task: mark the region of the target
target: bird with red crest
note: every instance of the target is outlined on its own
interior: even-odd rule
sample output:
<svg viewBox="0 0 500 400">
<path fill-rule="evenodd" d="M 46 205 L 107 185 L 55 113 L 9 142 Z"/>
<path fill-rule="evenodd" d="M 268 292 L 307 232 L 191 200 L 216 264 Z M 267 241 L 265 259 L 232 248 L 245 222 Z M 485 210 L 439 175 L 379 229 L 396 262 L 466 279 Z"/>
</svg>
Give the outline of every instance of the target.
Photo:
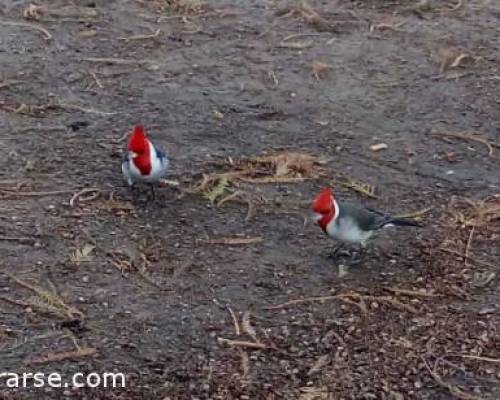
<svg viewBox="0 0 500 400">
<path fill-rule="evenodd" d="M 122 169 L 123 175 L 129 186 L 133 186 L 137 183 L 146 183 L 151 185 L 153 197 L 155 198 L 154 185 L 160 182 L 165 176 L 168 170 L 169 165 L 169 161 L 165 153 L 153 144 L 146 134 L 144 127 L 141 125 L 135 125 L 130 136 L 127 147 L 127 151 L 122 162 Z"/>
<path fill-rule="evenodd" d="M 327 235 L 341 242 L 354 243 L 360 244 L 362 249 L 365 247 L 368 240 L 375 233 L 383 228 L 393 226 L 408 226 L 419 227 L 420 225 L 414 221 L 407 219 L 394 217 L 388 214 L 360 205 L 337 201 L 330 187 L 326 187 L 315 197 L 312 203 L 312 207 L 318 224 Z"/>
</svg>

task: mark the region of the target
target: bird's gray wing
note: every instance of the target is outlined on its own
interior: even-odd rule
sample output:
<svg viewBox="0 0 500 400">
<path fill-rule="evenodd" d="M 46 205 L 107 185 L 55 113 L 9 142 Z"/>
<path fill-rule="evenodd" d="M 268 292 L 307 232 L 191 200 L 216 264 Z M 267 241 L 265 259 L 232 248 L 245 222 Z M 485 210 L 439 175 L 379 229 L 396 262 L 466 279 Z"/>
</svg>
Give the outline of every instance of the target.
<svg viewBox="0 0 500 400">
<path fill-rule="evenodd" d="M 153 147 L 156 153 L 156 155 L 160 160 L 162 164 L 164 169 L 167 169 L 169 165 L 169 160 L 165 153 L 157 147 L 153 145 Z"/>
<path fill-rule="evenodd" d="M 122 172 L 125 179 L 129 185 L 133 185 L 133 181 L 130 169 L 130 158 L 128 154 L 124 154 L 126 155 L 123 158 L 121 168 L 122 166 Z"/>
<path fill-rule="evenodd" d="M 340 211 L 339 218 L 350 216 L 357 221 L 361 229 L 366 231 L 371 230 L 376 230 L 381 228 L 385 225 L 390 222 L 391 218 L 388 216 L 376 210 L 371 209 L 365 207 L 361 205 L 354 204 L 340 203 Z"/>
</svg>

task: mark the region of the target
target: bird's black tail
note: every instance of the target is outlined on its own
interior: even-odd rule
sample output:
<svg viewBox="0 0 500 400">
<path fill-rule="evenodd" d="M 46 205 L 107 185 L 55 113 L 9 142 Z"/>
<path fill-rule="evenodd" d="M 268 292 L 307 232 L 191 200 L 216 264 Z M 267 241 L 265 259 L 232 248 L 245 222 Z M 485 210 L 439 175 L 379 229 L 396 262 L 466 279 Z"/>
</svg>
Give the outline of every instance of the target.
<svg viewBox="0 0 500 400">
<path fill-rule="evenodd" d="M 399 226 L 405 226 L 422 227 L 422 225 L 413 220 L 401 218 L 392 218 L 385 222 L 384 226 L 392 224 L 392 225 Z"/>
</svg>

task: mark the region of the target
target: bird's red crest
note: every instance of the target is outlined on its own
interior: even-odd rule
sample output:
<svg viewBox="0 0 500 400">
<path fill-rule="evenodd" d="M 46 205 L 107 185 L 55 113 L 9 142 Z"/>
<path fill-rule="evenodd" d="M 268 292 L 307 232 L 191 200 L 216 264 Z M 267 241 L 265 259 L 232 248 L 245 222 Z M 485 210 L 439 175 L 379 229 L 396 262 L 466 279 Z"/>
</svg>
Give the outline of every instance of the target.
<svg viewBox="0 0 500 400">
<path fill-rule="evenodd" d="M 142 154 L 148 151 L 149 147 L 147 137 L 145 133 L 143 125 L 135 125 L 128 144 L 128 150 L 134 152 L 138 154 Z"/>
<path fill-rule="evenodd" d="M 321 214 L 328 214 L 334 211 L 333 196 L 331 188 L 326 187 L 317 195 L 313 201 L 312 206 L 314 212 Z"/>
<path fill-rule="evenodd" d="M 152 169 L 151 161 L 150 156 L 150 148 L 149 141 L 145 133 L 143 125 L 135 125 L 128 144 L 128 151 L 132 152 L 136 154 L 132 160 L 133 164 L 139 169 L 142 175 L 149 175 Z"/>
</svg>

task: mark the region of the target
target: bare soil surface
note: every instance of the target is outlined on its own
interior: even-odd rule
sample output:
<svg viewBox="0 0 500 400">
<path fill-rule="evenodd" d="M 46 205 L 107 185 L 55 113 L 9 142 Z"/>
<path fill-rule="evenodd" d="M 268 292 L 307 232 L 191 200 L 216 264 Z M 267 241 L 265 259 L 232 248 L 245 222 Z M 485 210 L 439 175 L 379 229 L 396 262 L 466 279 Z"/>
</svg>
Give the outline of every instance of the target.
<svg viewBox="0 0 500 400">
<path fill-rule="evenodd" d="M 108 389 L 37 388 L 15 389 L 0 387 L 2 399 L 389 399 L 500 399 L 500 297 L 498 270 L 500 259 L 500 9 L 497 1 L 262 1 L 210 2 L 195 10 L 173 9 L 153 1 L 36 1 L 3 0 L 0 9 L 0 371 L 59 372 L 67 377 L 76 372 L 121 372 L 127 375 L 126 388 Z M 328 257 L 335 243 L 308 220 L 310 200 L 323 186 L 332 184 L 337 196 L 398 214 L 413 213 L 423 228 L 388 230 L 371 243 L 365 255 Z M 121 179 L 120 162 L 128 131 L 137 122 L 145 125 L 156 143 L 169 153 L 172 169 L 169 178 L 181 184 L 159 188 L 157 201 L 148 200 L 147 189 L 134 195 Z M 254 157 L 283 151 L 306 153 L 323 162 L 297 166 L 256 163 Z M 246 169 L 243 179 L 213 179 L 200 189 L 202 175 Z M 374 152 L 372 146 L 382 143 L 388 147 Z"/>
</svg>

